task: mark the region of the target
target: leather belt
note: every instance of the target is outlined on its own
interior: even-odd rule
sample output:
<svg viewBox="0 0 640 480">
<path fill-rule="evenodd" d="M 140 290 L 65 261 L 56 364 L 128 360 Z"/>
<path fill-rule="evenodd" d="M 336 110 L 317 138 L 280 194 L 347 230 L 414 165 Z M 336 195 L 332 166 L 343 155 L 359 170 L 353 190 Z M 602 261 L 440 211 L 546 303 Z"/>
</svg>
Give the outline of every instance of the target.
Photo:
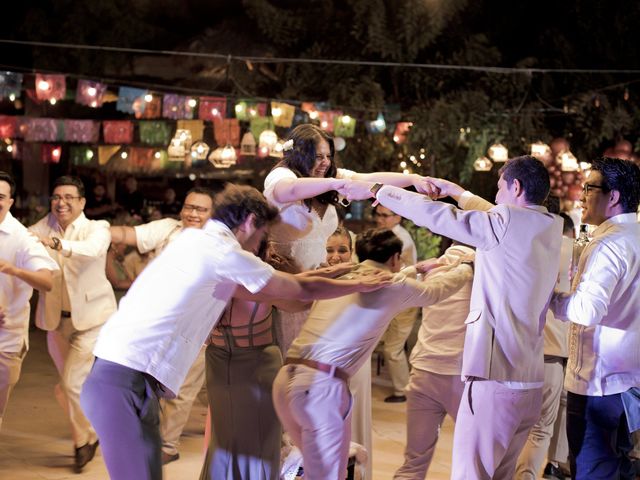
<svg viewBox="0 0 640 480">
<path fill-rule="evenodd" d="M 331 365 L 316 361 L 308 359 L 304 359 L 298 358 L 287 357 L 284 363 L 285 365 L 290 364 L 299 364 L 304 365 L 313 369 L 321 371 L 327 373 L 331 376 L 338 378 L 346 382 L 350 381 L 349 380 L 349 375 L 341 369 Z"/>
<path fill-rule="evenodd" d="M 69 311 L 63 311 L 65 310 L 61 311 L 61 318 L 71 318 L 71 312 Z"/>
</svg>

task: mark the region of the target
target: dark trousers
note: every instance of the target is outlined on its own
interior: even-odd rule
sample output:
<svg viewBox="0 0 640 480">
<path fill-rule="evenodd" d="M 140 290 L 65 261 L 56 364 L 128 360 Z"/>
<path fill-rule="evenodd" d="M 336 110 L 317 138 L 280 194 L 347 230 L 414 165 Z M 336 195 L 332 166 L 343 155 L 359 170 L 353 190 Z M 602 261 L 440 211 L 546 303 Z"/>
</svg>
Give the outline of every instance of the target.
<svg viewBox="0 0 640 480">
<path fill-rule="evenodd" d="M 97 358 L 89 375 L 84 384 L 81 395 L 82 408 L 97 432 L 104 460 L 112 480 L 158 480 L 162 478 L 161 452 L 161 440 L 159 430 L 159 407 L 152 380 L 141 372 Z"/>
<path fill-rule="evenodd" d="M 620 394 L 616 394 L 604 396 L 586 396 L 567 392 L 567 433 L 569 445 L 572 478 L 580 480 L 596 480 L 633 479 L 631 462 L 628 455 L 632 448 L 631 436 L 628 429 L 626 417 Z"/>
</svg>

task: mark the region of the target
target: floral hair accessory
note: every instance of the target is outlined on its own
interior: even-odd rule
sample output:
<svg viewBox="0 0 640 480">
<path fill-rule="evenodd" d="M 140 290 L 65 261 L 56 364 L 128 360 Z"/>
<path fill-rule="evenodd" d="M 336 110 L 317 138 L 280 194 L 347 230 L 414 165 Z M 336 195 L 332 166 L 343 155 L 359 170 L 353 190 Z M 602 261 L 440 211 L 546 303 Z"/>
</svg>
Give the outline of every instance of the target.
<svg viewBox="0 0 640 480">
<path fill-rule="evenodd" d="M 283 151 L 288 151 L 293 149 L 294 142 L 292 138 L 284 143 L 282 147 Z"/>
</svg>

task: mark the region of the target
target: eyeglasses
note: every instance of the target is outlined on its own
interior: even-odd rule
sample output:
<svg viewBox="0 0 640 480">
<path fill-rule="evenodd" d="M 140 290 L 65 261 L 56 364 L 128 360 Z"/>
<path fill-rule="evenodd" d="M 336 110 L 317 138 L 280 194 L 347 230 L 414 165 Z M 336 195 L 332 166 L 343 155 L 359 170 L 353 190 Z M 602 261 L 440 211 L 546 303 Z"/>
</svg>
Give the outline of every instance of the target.
<svg viewBox="0 0 640 480">
<path fill-rule="evenodd" d="M 209 212 L 209 208 L 194 205 L 188 204 L 184 204 L 182 208 L 186 213 L 189 213 L 190 211 L 194 211 L 201 214 L 205 214 Z"/>
<path fill-rule="evenodd" d="M 75 200 L 82 198 L 81 196 L 64 195 L 64 196 L 57 195 L 53 195 L 49 198 L 51 202 L 55 203 L 59 202 L 63 200 L 67 203 L 71 203 L 74 199 Z"/>
<path fill-rule="evenodd" d="M 588 184 L 584 184 L 582 190 L 582 192 L 586 195 L 588 195 L 591 190 L 595 189 L 599 189 L 605 191 L 606 187 L 602 185 Z"/>
</svg>

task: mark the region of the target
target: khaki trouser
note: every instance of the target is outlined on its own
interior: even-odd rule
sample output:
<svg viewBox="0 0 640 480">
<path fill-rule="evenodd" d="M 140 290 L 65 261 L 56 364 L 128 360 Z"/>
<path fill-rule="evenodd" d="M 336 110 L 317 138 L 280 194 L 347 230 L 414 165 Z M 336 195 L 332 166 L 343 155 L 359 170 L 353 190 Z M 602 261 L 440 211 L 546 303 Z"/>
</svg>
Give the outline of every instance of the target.
<svg viewBox="0 0 640 480">
<path fill-rule="evenodd" d="M 514 476 L 517 459 L 527 439 L 528 432 L 539 418 L 542 402 L 542 388 L 521 390 L 510 389 L 496 381 L 479 380 L 472 382 L 466 382 L 455 425 L 453 447 L 451 480 L 490 480 L 511 480 Z M 473 413 L 470 407 L 470 397 L 473 408 Z"/>
<path fill-rule="evenodd" d="M 303 365 L 285 365 L 280 370 L 274 382 L 273 389 L 274 407 L 286 432 L 290 435 L 295 445 L 299 447 L 303 456 L 303 464 L 306 480 L 340 480 L 345 478 L 348 458 L 350 438 L 351 396 L 346 382 L 327 373 L 316 370 Z"/>
<path fill-rule="evenodd" d="M 443 375 L 413 368 L 411 372 L 407 392 L 407 439 L 404 454 L 404 463 L 396 472 L 393 478 L 407 480 L 424 480 L 435 451 L 441 424 L 448 413 L 455 421 L 459 407 L 464 386 L 459 374 L 455 375 Z"/>
<path fill-rule="evenodd" d="M 188 372 L 184 382 L 181 386 L 176 399 L 160 399 L 160 433 L 162 440 L 162 450 L 169 455 L 173 455 L 178 453 L 179 440 L 183 430 L 189 418 L 192 406 L 198 394 L 201 390 L 203 386 L 205 377 L 205 349 L 203 346 L 194 363 Z"/>
<path fill-rule="evenodd" d="M 20 376 L 22 363 L 27 352 L 26 345 L 24 343 L 21 352 L 0 352 L 0 428 L 1 430 L 4 413 L 11 393 Z"/>
<path fill-rule="evenodd" d="M 85 380 L 89 373 L 94 362 L 93 349 L 102 326 L 97 326 L 83 331 L 79 331 L 75 329 L 70 318 L 62 318 L 57 330 L 47 331 L 47 342 L 50 355 L 53 360 L 61 379 L 60 388 L 62 395 L 58 396 L 71 424 L 72 436 L 75 446 L 79 447 L 89 443 L 94 443 L 97 439 L 97 435 L 83 411 L 80 404 L 80 393 Z"/>
<path fill-rule="evenodd" d="M 384 344 L 383 349 L 384 358 L 389 368 L 389 372 L 393 387 L 393 394 L 398 396 L 403 395 L 409 379 L 409 365 L 404 347 L 407 340 L 417 319 L 418 308 L 410 308 L 399 313 L 396 317 L 392 319 L 383 337 Z"/>
<path fill-rule="evenodd" d="M 540 417 L 530 431 L 523 449 L 518 459 L 516 469 L 516 480 L 536 480 L 545 460 L 557 417 L 564 377 L 564 369 L 562 359 L 556 361 L 544 363 L 544 380 L 542 404 Z"/>
</svg>

